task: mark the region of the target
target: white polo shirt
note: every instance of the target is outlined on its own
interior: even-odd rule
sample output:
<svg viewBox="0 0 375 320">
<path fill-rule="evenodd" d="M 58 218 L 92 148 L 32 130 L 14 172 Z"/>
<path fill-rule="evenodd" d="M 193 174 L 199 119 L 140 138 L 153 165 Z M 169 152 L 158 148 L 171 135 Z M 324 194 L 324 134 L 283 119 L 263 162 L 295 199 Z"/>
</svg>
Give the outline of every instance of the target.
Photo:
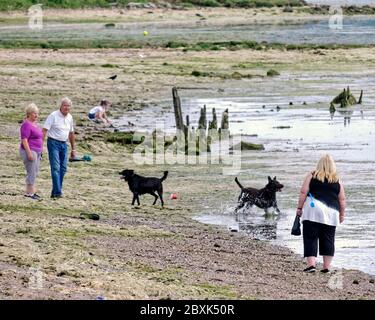
<svg viewBox="0 0 375 320">
<path fill-rule="evenodd" d="M 73 123 L 73 118 L 69 112 L 66 117 L 62 114 L 60 110 L 58 110 L 51 113 L 46 120 L 44 124 L 43 128 L 47 129 L 47 137 L 64 142 L 68 142 L 69 134 L 70 132 L 74 132 Z"/>
</svg>

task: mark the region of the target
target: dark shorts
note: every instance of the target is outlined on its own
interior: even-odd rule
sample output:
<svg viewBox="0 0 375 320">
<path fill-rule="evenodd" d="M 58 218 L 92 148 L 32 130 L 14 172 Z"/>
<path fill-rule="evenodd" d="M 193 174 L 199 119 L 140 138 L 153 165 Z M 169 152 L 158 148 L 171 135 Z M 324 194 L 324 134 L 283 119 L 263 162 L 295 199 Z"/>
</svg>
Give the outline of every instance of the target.
<svg viewBox="0 0 375 320">
<path fill-rule="evenodd" d="M 334 244 L 335 238 L 335 233 L 336 227 L 323 224 L 307 220 L 303 221 L 303 231 L 304 253 L 304 257 L 317 256 L 318 248 L 318 241 L 319 243 L 319 255 L 326 256 L 334 256 L 335 248 Z"/>
<path fill-rule="evenodd" d="M 93 113 L 88 113 L 88 118 L 91 119 L 95 119 L 95 114 Z"/>
</svg>

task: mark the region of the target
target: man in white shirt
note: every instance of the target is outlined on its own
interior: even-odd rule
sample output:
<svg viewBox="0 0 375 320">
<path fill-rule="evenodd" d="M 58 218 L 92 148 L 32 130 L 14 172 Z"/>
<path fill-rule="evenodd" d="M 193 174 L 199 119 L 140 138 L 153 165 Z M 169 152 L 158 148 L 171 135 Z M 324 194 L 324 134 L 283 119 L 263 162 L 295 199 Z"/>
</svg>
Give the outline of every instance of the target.
<svg viewBox="0 0 375 320">
<path fill-rule="evenodd" d="M 43 141 L 47 135 L 47 145 L 51 170 L 52 182 L 52 187 L 51 198 L 58 198 L 62 197 L 62 185 L 64 176 L 67 170 L 68 152 L 68 148 L 67 141 L 69 140 L 71 147 L 71 157 L 75 158 L 75 137 L 73 123 L 73 119 L 70 113 L 69 114 L 73 102 L 68 98 L 63 98 L 60 105 L 60 109 L 51 113 L 46 120 L 43 127 Z"/>
</svg>

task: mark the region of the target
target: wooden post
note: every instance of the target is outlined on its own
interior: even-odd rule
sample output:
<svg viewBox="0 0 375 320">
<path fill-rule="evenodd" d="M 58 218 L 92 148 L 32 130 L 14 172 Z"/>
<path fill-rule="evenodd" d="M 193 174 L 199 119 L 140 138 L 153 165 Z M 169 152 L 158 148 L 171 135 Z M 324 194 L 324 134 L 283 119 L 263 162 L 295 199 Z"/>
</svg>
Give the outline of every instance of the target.
<svg viewBox="0 0 375 320">
<path fill-rule="evenodd" d="M 223 113 L 222 115 L 221 126 L 222 131 L 223 129 L 228 130 L 229 128 L 229 112 L 227 108 Z"/>
<path fill-rule="evenodd" d="M 177 130 L 181 130 L 184 128 L 182 114 L 181 105 L 181 101 L 179 96 L 178 95 L 177 88 L 175 87 L 172 88 L 173 101 L 175 117 L 176 125 Z"/>
<path fill-rule="evenodd" d="M 209 131 L 211 129 L 217 129 L 217 120 L 216 111 L 214 107 L 212 111 L 213 116 L 213 120 L 209 122 L 209 129 L 208 127 Z"/>
<path fill-rule="evenodd" d="M 362 104 L 363 90 L 361 90 L 360 96 L 358 102 L 358 104 Z"/>
<path fill-rule="evenodd" d="M 204 105 L 204 107 L 200 109 L 200 117 L 198 123 L 198 129 L 207 129 L 207 122 L 206 109 L 206 105 Z"/>
</svg>

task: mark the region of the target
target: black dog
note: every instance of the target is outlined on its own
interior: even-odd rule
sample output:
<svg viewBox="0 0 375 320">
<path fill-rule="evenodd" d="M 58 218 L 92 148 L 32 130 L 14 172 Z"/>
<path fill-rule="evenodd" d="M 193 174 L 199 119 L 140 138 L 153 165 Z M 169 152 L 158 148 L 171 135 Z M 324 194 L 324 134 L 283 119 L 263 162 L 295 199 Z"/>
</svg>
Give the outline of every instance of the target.
<svg viewBox="0 0 375 320">
<path fill-rule="evenodd" d="M 140 204 L 139 195 L 146 194 L 152 194 L 155 198 L 153 205 L 155 205 L 159 195 L 162 207 L 164 205 L 163 196 L 163 190 L 162 183 L 167 177 L 169 171 L 165 171 L 162 178 L 149 177 L 145 177 L 135 174 L 133 170 L 124 170 L 119 173 L 123 179 L 128 182 L 129 188 L 133 195 L 132 205 L 134 205 L 136 199 L 139 206 Z M 157 192 L 157 196 L 155 192 Z"/>
<path fill-rule="evenodd" d="M 277 214 L 281 212 L 277 206 L 276 196 L 276 192 L 280 191 L 284 186 L 277 181 L 275 176 L 273 180 L 268 175 L 268 183 L 265 187 L 261 189 L 249 188 L 244 188 L 240 183 L 236 176 L 235 180 L 238 185 L 241 189 L 241 193 L 238 199 L 238 204 L 235 210 L 235 213 L 244 206 L 249 207 L 255 205 L 260 208 L 264 209 L 267 214 L 267 210 L 272 207 L 276 210 Z"/>
</svg>

